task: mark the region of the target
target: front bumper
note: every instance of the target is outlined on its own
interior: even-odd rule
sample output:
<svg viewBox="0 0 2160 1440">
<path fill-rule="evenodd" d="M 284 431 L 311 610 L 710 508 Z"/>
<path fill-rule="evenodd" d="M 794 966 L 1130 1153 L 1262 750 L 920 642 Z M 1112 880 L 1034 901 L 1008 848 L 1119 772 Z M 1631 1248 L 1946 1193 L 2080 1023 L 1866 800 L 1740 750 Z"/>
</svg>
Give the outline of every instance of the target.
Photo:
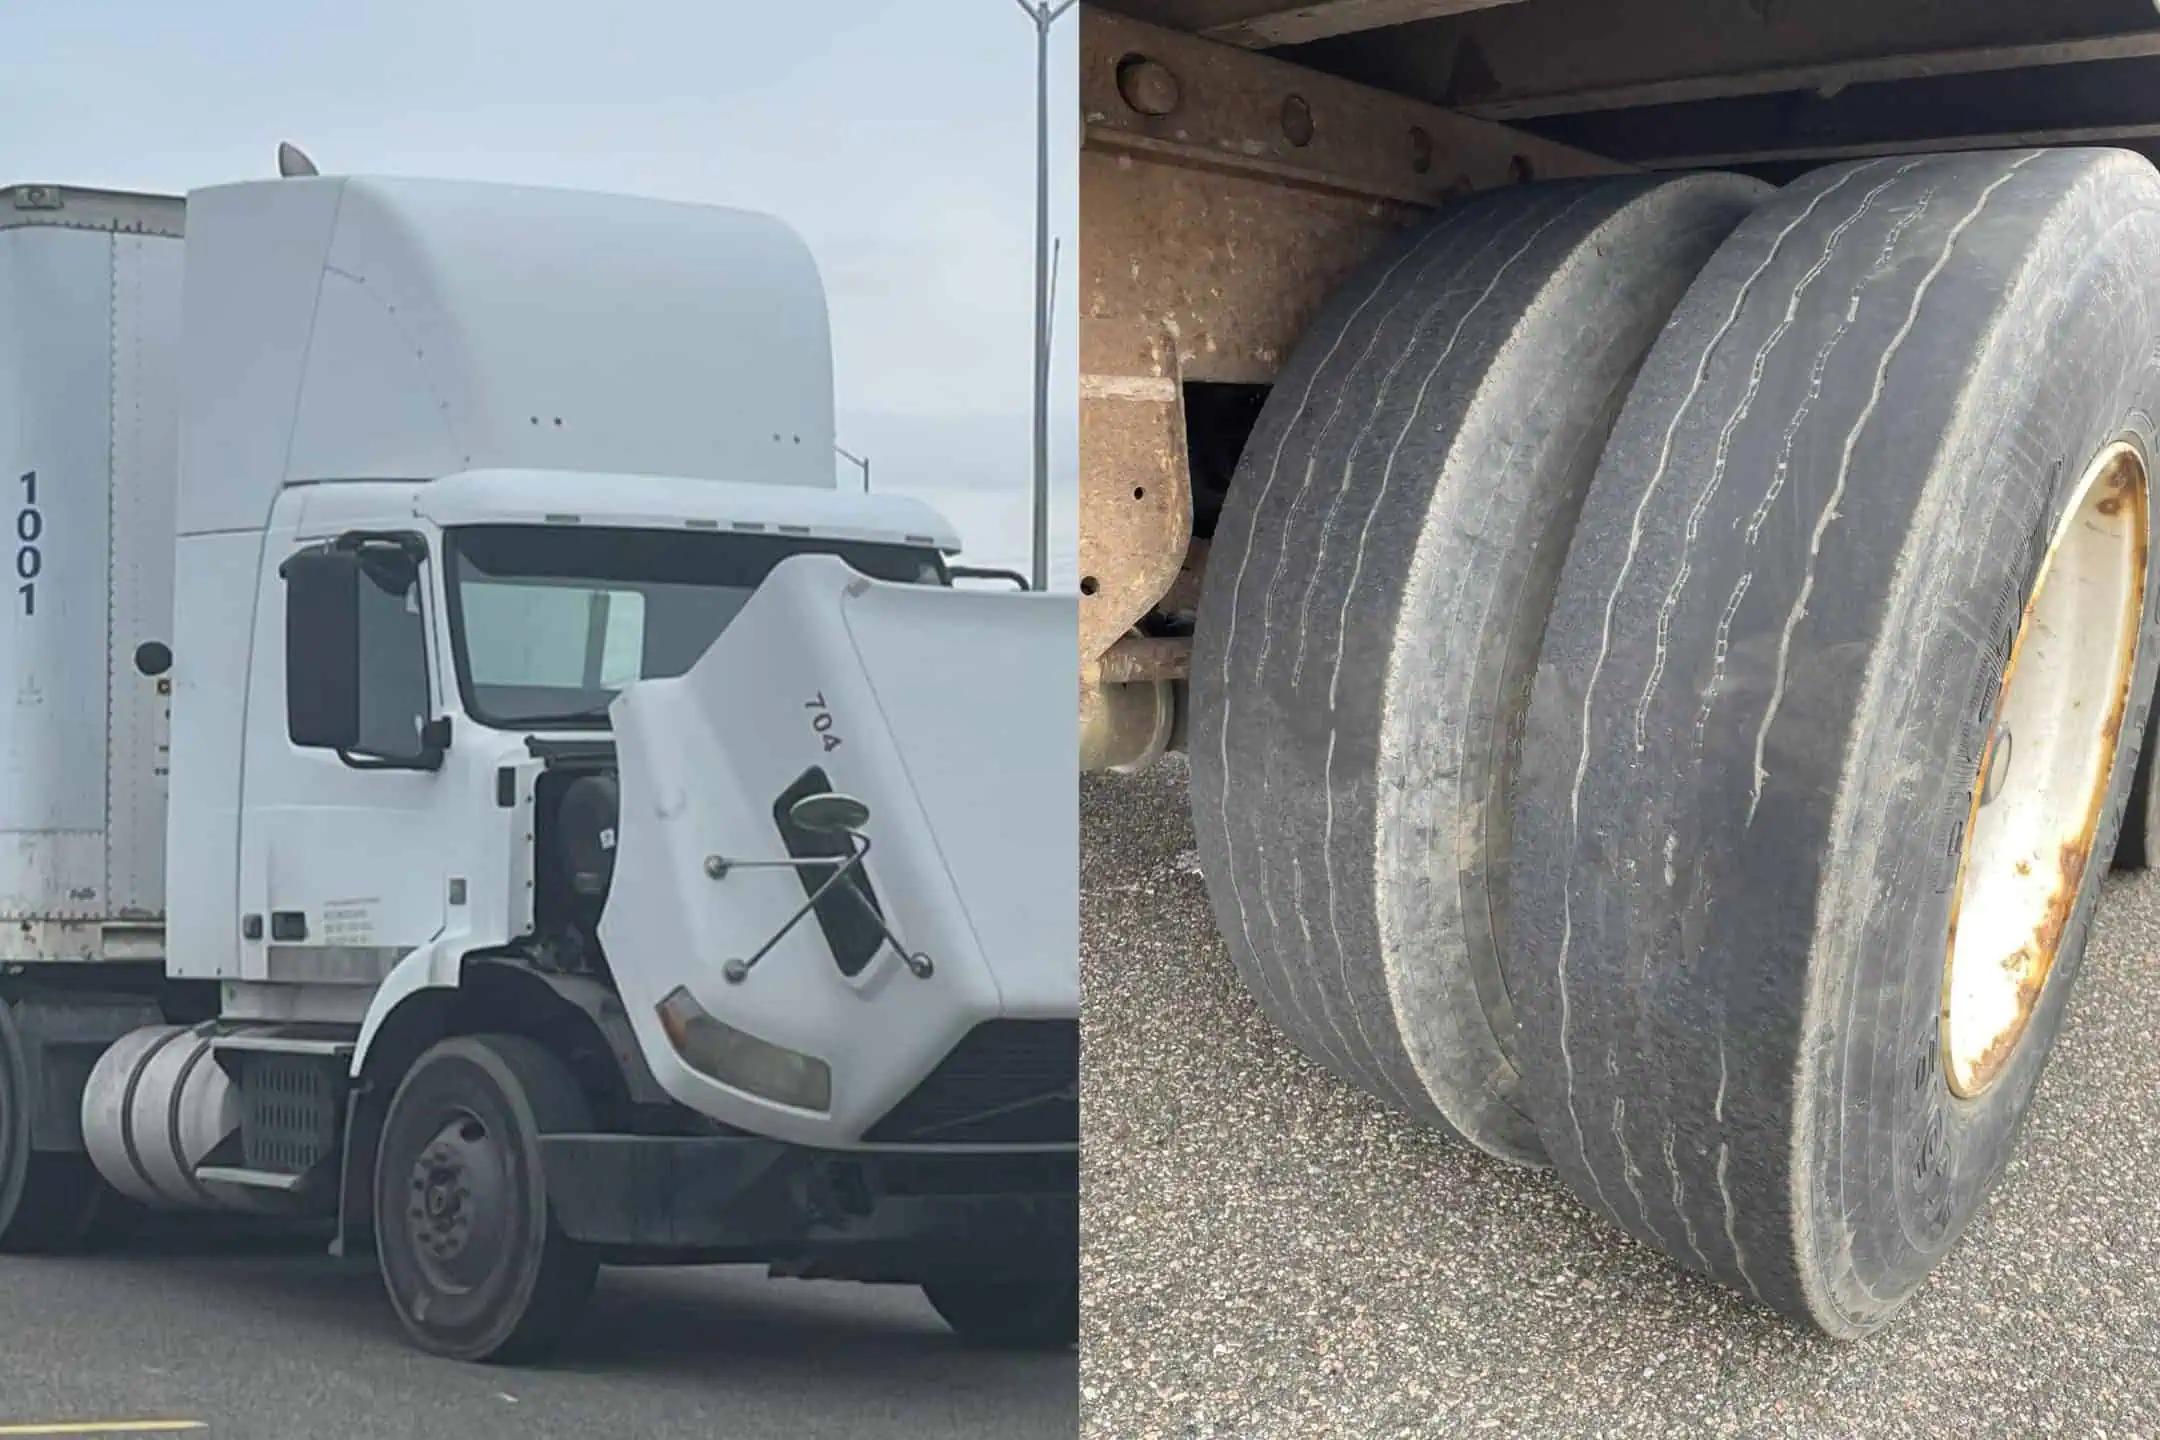
<svg viewBox="0 0 2160 1440">
<path fill-rule="evenodd" d="M 672 1137 L 564 1133 L 541 1139 L 547 1192 L 557 1222 L 569 1237 L 601 1247 L 615 1260 L 684 1260 L 764 1263 L 785 1274 L 910 1282 L 957 1271 L 1025 1267 L 1074 1250 L 1078 1235 L 1078 1161 L 1075 1149 L 820 1150 L 759 1137 Z"/>
</svg>

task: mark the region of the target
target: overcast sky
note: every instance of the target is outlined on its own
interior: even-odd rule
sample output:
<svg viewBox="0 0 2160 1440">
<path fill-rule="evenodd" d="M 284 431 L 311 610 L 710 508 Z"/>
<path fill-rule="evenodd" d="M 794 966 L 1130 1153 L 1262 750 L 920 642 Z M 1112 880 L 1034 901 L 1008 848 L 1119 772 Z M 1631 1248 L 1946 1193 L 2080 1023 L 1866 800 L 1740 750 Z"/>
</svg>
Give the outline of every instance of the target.
<svg viewBox="0 0 2160 1440">
<path fill-rule="evenodd" d="M 165 192 L 273 173 L 276 141 L 298 141 L 327 173 L 405 174 L 594 188 L 768 210 L 803 233 L 823 268 L 833 324 L 840 442 L 871 457 L 876 488 L 924 495 L 959 525 L 973 561 L 1025 566 L 1028 550 L 1034 146 L 1034 31 L 1012 0 L 612 0 L 370 0 L 362 5 L 273 0 L 0 0 L 0 184 L 42 181 Z M 1076 16 L 1058 21 L 1052 47 L 1052 234 L 1063 237 L 1053 381 L 1053 578 L 1070 588 L 1074 496 Z"/>
</svg>

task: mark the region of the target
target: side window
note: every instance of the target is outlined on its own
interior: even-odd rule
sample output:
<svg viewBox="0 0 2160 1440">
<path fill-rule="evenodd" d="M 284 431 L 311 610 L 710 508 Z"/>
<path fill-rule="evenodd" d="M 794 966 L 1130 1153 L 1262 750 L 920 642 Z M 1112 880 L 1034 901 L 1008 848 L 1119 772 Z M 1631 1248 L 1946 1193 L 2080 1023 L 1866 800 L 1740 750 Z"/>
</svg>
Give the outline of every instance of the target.
<svg viewBox="0 0 2160 1440">
<path fill-rule="evenodd" d="M 421 729 L 430 716 L 425 627 L 418 570 L 402 554 L 385 549 L 362 551 L 357 611 L 358 687 L 358 753 L 393 760 L 412 760 L 422 753 Z"/>
</svg>

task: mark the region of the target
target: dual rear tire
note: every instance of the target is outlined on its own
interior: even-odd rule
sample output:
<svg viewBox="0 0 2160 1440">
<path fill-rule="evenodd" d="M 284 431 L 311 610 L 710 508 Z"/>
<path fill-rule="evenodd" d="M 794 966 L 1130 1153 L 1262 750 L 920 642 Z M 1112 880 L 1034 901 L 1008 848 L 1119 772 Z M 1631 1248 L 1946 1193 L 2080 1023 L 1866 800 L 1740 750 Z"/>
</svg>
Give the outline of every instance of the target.
<svg viewBox="0 0 2160 1440">
<path fill-rule="evenodd" d="M 1499 958 L 1508 905 L 1509 798 L 1519 758 L 1521 715 L 1560 564 L 1605 437 L 1652 342 L 1700 267 L 1770 188 L 1735 176 L 1709 175 L 1531 185 L 1462 203 L 1352 281 L 1319 318 L 1280 377 L 1249 441 L 1213 540 L 1193 658 L 1193 808 L 1202 863 L 1234 961 L 1265 1009 L 1314 1059 L 1408 1112 L 1509 1160 L 1537 1162 L 1543 1145 L 1521 1095 L 1513 1006 Z"/>
<path fill-rule="evenodd" d="M 1223 934 L 1260 1002 L 1308 1051 L 1360 1085 L 1509 1159 L 1550 1163 L 1585 1202 L 1677 1260 L 1839 1336 L 1882 1325 L 1950 1245 L 2001 1170 L 2064 1011 L 2104 864 L 2128 803 L 2156 660 L 2149 467 L 2160 403 L 2160 177 L 2134 155 L 2090 150 L 1884 159 L 1822 170 L 1778 192 L 1726 181 L 1724 230 L 1646 228 L 1617 248 L 1554 221 L 1639 187 L 1614 215 L 1692 214 L 1639 179 L 1516 191 L 1463 204 L 1324 314 L 1270 398 L 1219 525 L 1195 648 L 1194 817 Z M 1568 280 L 1597 272 L 1664 305 L 1625 324 Z M 1633 361 L 1586 362 L 1586 333 Z"/>
<path fill-rule="evenodd" d="M 36 1149 L 33 1134 L 33 1109 L 35 1098 L 30 1056 L 9 1003 L 0 998 L 0 1253 L 39 1253 L 74 1249 L 92 1233 L 110 1196 L 85 1155 Z"/>
</svg>

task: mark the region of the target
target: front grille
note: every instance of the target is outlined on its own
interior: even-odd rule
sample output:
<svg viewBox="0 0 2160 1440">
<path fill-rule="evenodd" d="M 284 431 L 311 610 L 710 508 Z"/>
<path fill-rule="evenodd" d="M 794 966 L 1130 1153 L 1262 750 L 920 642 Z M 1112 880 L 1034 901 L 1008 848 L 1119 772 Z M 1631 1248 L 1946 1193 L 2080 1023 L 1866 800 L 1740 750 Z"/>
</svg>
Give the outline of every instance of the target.
<svg viewBox="0 0 2160 1440">
<path fill-rule="evenodd" d="M 963 1038 L 931 1074 L 864 1136 L 873 1143 L 968 1144 L 1075 1143 L 1079 1133 L 1079 1034 L 1077 1020 L 998 1020 L 983 1022 Z"/>
</svg>

